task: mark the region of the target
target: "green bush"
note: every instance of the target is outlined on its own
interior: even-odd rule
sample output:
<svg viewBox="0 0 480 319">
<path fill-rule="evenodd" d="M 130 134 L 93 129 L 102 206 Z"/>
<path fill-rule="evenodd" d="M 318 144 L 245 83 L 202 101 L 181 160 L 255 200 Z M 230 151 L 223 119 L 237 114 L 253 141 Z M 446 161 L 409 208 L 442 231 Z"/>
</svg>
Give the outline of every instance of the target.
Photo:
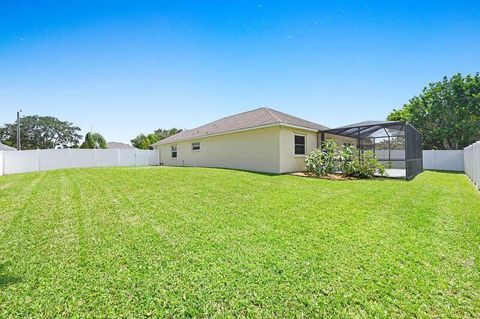
<svg viewBox="0 0 480 319">
<path fill-rule="evenodd" d="M 334 173 L 338 170 L 337 164 L 338 160 L 338 145 L 332 140 L 329 140 L 322 142 L 320 149 L 316 149 L 307 156 L 306 161 L 306 171 L 312 172 L 318 176 L 323 176 Z"/>
<path fill-rule="evenodd" d="M 356 147 L 348 145 L 339 148 L 336 142 L 332 140 L 322 141 L 321 148 L 314 151 L 309 154 L 306 159 L 306 170 L 315 174 L 318 176 L 323 176 L 334 173 L 340 172 L 345 176 L 360 178 L 371 178 L 376 174 L 385 175 L 385 168 L 374 156 L 373 152 L 359 152 Z"/>
<path fill-rule="evenodd" d="M 352 176 L 355 172 L 358 166 L 355 160 L 358 158 L 358 153 L 357 149 L 353 146 L 349 145 L 345 145 L 339 153 L 340 171 L 346 176 Z"/>
<path fill-rule="evenodd" d="M 343 172 L 344 175 L 353 177 L 362 178 L 372 178 L 376 174 L 383 176 L 385 175 L 385 169 L 384 165 L 379 162 L 374 156 L 372 152 L 365 152 L 360 154 L 357 150 L 355 155 L 350 166 L 350 170 L 347 172 Z"/>
</svg>

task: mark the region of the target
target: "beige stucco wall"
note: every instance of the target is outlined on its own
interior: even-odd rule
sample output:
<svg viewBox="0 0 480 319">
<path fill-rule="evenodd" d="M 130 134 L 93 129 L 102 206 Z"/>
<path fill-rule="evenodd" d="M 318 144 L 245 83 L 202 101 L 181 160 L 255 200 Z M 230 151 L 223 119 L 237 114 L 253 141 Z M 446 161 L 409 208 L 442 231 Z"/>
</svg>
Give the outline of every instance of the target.
<svg viewBox="0 0 480 319">
<path fill-rule="evenodd" d="M 306 136 L 306 156 L 318 147 L 318 137 L 317 132 L 284 126 L 276 126 L 274 127 L 262 128 L 220 135 L 156 146 L 155 148 L 160 150 L 160 161 L 163 165 L 172 166 L 190 166 L 213 167 L 239 169 L 263 172 L 284 173 L 305 170 L 305 156 L 294 154 L 294 136 L 298 134 Z M 341 145 L 345 142 L 355 144 L 357 140 L 326 133 L 325 139 L 332 138 Z M 171 154 L 171 145 L 177 145 L 177 159 L 172 159 Z M 192 150 L 193 142 L 200 142 L 201 150 L 197 151 Z"/>
<path fill-rule="evenodd" d="M 263 128 L 202 138 L 157 146 L 160 150 L 160 162 L 168 166 L 194 166 L 211 167 L 228 168 L 275 173 L 280 173 L 279 148 L 279 133 L 280 129 L 277 125 L 276 127 Z M 172 160 L 171 156 L 171 145 L 177 145 L 177 158 Z M 192 151 L 192 142 L 200 142 L 201 147 L 201 151 Z"/>
<path fill-rule="evenodd" d="M 305 168 L 305 156 L 299 155 L 295 155 L 294 150 L 294 137 L 296 134 L 305 135 L 306 137 L 306 156 L 311 152 L 317 148 L 317 134 L 316 132 L 299 129 L 292 128 L 288 127 L 281 127 L 280 132 L 280 169 L 281 173 L 291 172 L 298 171 L 303 171 Z"/>
</svg>

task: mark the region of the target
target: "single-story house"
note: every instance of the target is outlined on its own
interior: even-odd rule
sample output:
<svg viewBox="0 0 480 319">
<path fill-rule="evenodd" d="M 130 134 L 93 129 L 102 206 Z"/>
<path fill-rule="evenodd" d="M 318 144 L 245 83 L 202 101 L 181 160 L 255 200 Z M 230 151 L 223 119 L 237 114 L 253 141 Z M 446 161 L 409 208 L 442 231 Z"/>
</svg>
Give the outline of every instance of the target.
<svg viewBox="0 0 480 319">
<path fill-rule="evenodd" d="M 152 145 L 154 149 L 159 150 L 161 165 L 176 166 L 196 166 L 225 168 L 274 173 L 285 173 L 305 170 L 305 157 L 320 146 L 323 140 L 332 139 L 340 145 L 349 144 L 354 145 L 362 152 L 371 152 L 387 169 L 387 176 L 411 179 L 423 171 L 422 136 L 410 123 L 399 121 L 367 121 L 330 129 L 325 126 L 268 108 L 263 107 L 223 118 L 193 129 L 183 131 L 160 141 Z"/>
<path fill-rule="evenodd" d="M 194 166 L 228 168 L 273 173 L 283 173 L 303 170 L 305 166 L 305 156 L 319 146 L 322 131 L 329 130 L 326 126 L 306 120 L 268 108 L 263 107 L 220 119 L 194 129 L 186 130 L 153 144 L 153 148 L 160 151 L 160 164 L 171 166 Z M 356 140 L 348 137 L 337 137 L 336 139 L 351 143 Z"/>
</svg>

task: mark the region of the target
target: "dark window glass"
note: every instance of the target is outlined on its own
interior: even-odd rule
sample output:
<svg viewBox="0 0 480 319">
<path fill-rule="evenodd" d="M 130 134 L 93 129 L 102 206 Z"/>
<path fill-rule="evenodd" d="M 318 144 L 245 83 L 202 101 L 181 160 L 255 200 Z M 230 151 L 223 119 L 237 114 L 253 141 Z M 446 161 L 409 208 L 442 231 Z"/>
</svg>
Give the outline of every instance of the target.
<svg viewBox="0 0 480 319">
<path fill-rule="evenodd" d="M 177 158 L 177 146 L 172 146 L 171 149 L 171 157 L 173 158 Z"/>
<path fill-rule="evenodd" d="M 295 145 L 295 155 L 305 155 L 305 146 L 301 145 Z"/>
<path fill-rule="evenodd" d="M 192 143 L 192 150 L 200 150 L 200 143 Z"/>
<path fill-rule="evenodd" d="M 294 137 L 295 151 L 295 155 L 305 155 L 305 136 L 299 135 L 295 135 Z"/>
<path fill-rule="evenodd" d="M 297 135 L 295 135 L 295 144 L 300 144 L 305 145 L 305 136 Z"/>
</svg>

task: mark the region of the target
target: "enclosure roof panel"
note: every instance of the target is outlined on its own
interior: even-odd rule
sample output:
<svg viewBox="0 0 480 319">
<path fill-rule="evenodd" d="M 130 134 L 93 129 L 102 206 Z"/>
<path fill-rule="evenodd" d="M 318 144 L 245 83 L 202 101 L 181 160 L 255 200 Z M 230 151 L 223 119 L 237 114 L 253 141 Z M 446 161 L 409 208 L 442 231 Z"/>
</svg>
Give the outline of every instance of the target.
<svg viewBox="0 0 480 319">
<path fill-rule="evenodd" d="M 330 129 L 330 131 L 335 130 L 349 128 L 354 128 L 372 126 L 388 126 L 396 124 L 404 125 L 405 123 L 401 121 L 362 121 L 364 122 L 360 122 L 347 125 L 339 127 L 332 129 Z"/>
<path fill-rule="evenodd" d="M 403 132 L 403 127 L 405 126 L 405 122 L 399 121 L 366 121 L 343 126 L 336 128 L 323 131 L 327 133 L 349 137 L 358 138 L 356 137 L 364 138 L 371 137 L 380 136 L 379 131 L 384 131 L 383 136 L 393 135 L 388 131 L 395 128 L 399 132 Z"/>
</svg>

